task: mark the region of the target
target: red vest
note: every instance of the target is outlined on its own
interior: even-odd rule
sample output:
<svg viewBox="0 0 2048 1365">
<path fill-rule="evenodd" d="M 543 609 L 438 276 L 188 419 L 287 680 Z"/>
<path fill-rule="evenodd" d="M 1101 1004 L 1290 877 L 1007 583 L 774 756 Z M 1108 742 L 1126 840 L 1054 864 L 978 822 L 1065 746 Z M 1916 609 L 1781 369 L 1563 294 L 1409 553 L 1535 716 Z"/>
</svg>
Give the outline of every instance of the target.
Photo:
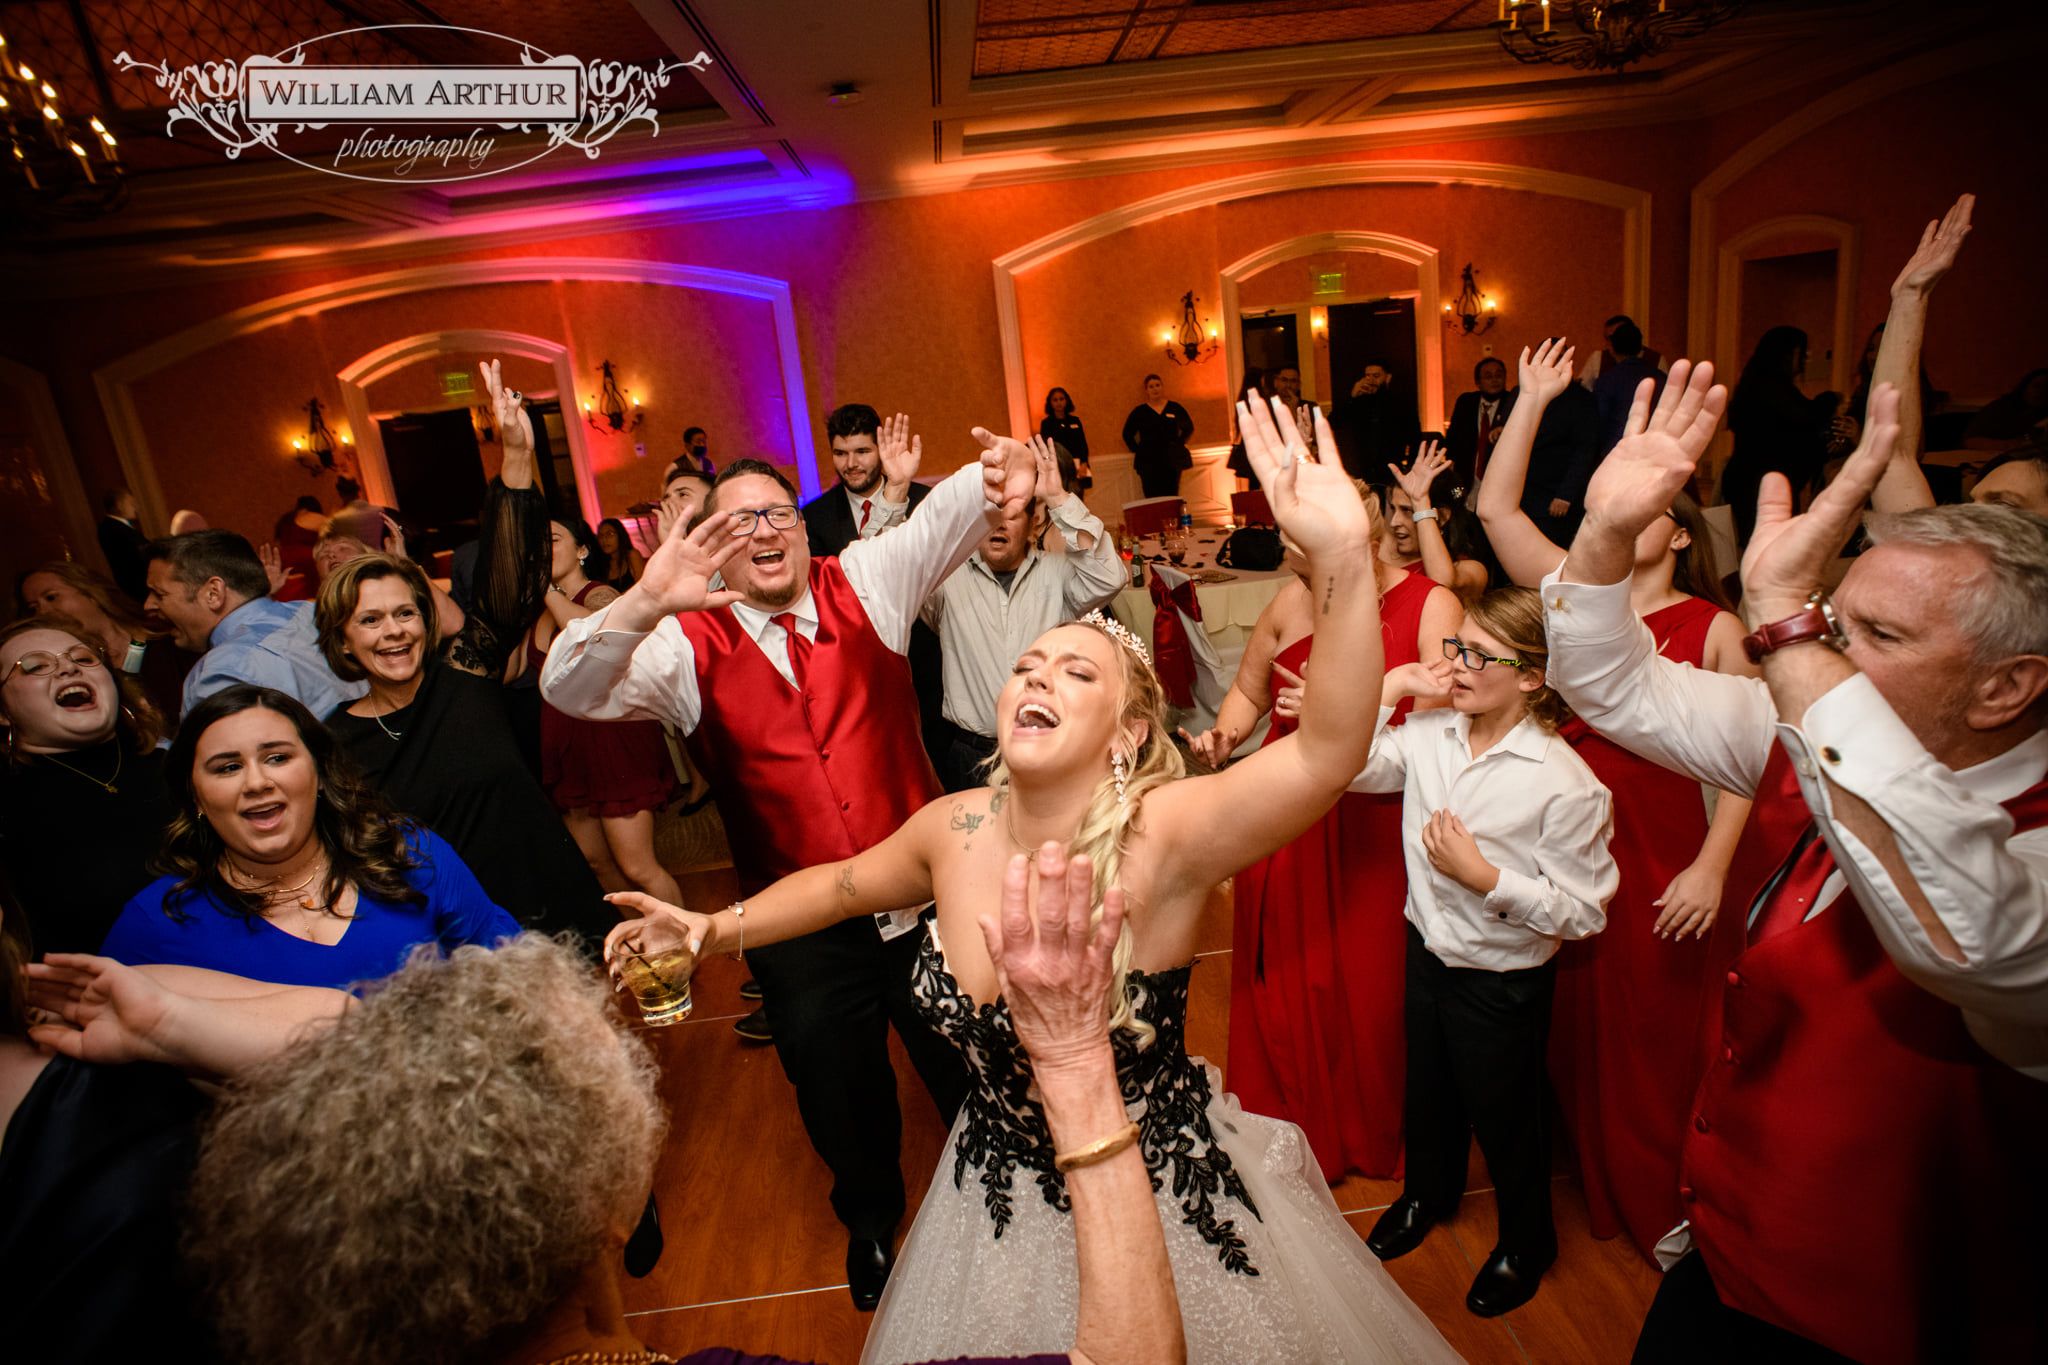
<svg viewBox="0 0 2048 1365">
<path fill-rule="evenodd" d="M 812 560 L 809 584 L 819 619 L 801 694 L 785 679 L 731 610 L 680 613 L 678 621 L 693 647 L 703 715 L 687 743 L 693 759 L 713 786 L 743 894 L 750 895 L 804 867 L 847 858 L 885 839 L 941 791 L 921 741 L 919 713 L 907 661 L 882 643 L 835 557 Z"/>
<path fill-rule="evenodd" d="M 2048 1087 L 1988 1055 L 1968 1034 L 1960 1011 L 1908 981 L 1887 956 L 1858 903 L 1846 893 L 1814 918 L 1750 945 L 1744 915 L 1764 884 L 1752 878 L 1740 896 L 1730 894 L 1716 929 L 1717 963 L 1704 1011 L 1705 1068 L 1680 1156 L 1681 1201 L 1720 1296 L 1726 1304 L 1871 1365 L 1932 1360 L 2012 1361 L 2048 1359 L 2043 1222 L 2048 1213 Z M 1774 746 L 1735 867 L 1773 872 L 1812 821 L 1782 746 Z M 2006 803 L 2019 831 L 2048 825 L 2048 782 Z"/>
</svg>

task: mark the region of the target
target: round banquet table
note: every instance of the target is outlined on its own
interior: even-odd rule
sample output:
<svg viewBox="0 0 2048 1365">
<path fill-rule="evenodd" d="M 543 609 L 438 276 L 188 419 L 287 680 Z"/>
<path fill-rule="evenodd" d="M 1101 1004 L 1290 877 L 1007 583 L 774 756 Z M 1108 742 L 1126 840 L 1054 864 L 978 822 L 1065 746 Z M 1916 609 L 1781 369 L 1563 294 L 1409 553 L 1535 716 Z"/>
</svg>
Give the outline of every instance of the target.
<svg viewBox="0 0 2048 1365">
<path fill-rule="evenodd" d="M 1202 618 L 1201 624 L 1219 658 L 1226 682 L 1234 678 L 1251 629 L 1266 606 L 1291 576 L 1285 569 L 1264 572 L 1240 569 L 1217 569 L 1213 560 L 1232 529 L 1225 527 L 1196 527 L 1189 537 L 1182 570 L 1197 579 L 1196 595 Z M 1150 594 L 1151 558 L 1163 555 L 1158 539 L 1148 538 L 1140 542 L 1139 555 L 1148 559 L 1146 586 L 1125 586 L 1113 601 L 1112 610 L 1118 619 L 1148 644 L 1153 640 L 1154 607 Z M 1264 719 L 1237 750 L 1246 753 L 1263 738 Z M 1204 713 L 1191 718 L 1190 731 L 1212 725 L 1214 716 Z M 1205 572 L 1228 576 L 1215 581 L 1200 581 Z"/>
</svg>

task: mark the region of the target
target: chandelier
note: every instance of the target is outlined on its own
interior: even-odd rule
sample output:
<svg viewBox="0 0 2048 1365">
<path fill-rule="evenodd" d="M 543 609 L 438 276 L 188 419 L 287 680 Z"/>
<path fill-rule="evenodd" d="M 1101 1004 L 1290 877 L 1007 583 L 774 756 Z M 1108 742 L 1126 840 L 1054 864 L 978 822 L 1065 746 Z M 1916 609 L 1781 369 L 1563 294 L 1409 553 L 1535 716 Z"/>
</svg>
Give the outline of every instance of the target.
<svg viewBox="0 0 2048 1365">
<path fill-rule="evenodd" d="M 1212 323 L 1207 325 L 1206 331 L 1196 312 L 1196 297 L 1191 290 L 1184 293 L 1181 300 L 1182 319 L 1178 329 L 1168 329 L 1162 332 L 1166 356 L 1177 365 L 1189 365 L 1203 362 L 1216 355 L 1220 347 L 1218 328 Z"/>
<path fill-rule="evenodd" d="M 640 400 L 629 391 L 622 394 L 617 384 L 613 364 L 607 359 L 601 363 L 601 385 L 598 393 L 581 404 L 585 420 L 594 429 L 605 434 L 639 429 L 644 417 Z"/>
<path fill-rule="evenodd" d="M 1743 9 L 1744 0 L 1499 0 L 1499 17 L 1495 25 L 1503 50 L 1520 62 L 1569 65 L 1580 70 L 1617 71 L 1724 22 Z"/>
<path fill-rule="evenodd" d="M 0 182 L 5 184 L 6 200 L 24 217 L 79 220 L 119 208 L 126 198 L 126 176 L 115 138 L 98 116 L 78 117 L 64 111 L 59 93 L 49 79 L 16 59 L 4 36 L 0 34 L 0 138 L 6 145 L 0 152 Z"/>
<path fill-rule="evenodd" d="M 1476 287 L 1475 272 L 1472 264 L 1466 263 L 1461 273 L 1461 289 L 1455 300 L 1444 304 L 1444 321 L 1447 326 L 1461 329 L 1463 335 L 1482 335 L 1493 327 L 1498 317 L 1496 302 L 1490 296 L 1482 294 Z"/>
</svg>

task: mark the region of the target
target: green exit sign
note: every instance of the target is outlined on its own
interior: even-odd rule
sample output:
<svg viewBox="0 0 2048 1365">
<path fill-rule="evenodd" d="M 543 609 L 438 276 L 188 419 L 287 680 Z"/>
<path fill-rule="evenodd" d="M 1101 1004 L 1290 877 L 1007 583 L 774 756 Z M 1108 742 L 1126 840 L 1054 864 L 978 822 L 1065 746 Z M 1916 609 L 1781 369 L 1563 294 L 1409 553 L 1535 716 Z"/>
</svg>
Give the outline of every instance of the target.
<svg viewBox="0 0 2048 1365">
<path fill-rule="evenodd" d="M 466 370 L 442 372 L 441 377 L 442 388 L 444 396 L 463 396 L 473 393 L 473 381 L 470 372 Z"/>
<path fill-rule="evenodd" d="M 1319 295 L 1326 294 L 1342 294 L 1345 290 L 1345 273 L 1342 269 L 1333 271 L 1319 271 L 1314 273 L 1314 292 Z"/>
</svg>

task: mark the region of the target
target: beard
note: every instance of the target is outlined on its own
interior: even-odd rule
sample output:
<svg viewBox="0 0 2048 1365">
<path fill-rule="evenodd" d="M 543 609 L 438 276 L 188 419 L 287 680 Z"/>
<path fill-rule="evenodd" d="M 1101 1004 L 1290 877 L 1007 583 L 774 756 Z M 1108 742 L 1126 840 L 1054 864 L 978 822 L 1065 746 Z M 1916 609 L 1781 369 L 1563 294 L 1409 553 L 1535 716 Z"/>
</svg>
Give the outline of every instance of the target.
<svg viewBox="0 0 2048 1365">
<path fill-rule="evenodd" d="M 857 482 L 852 475 L 842 475 L 841 480 L 849 492 L 858 497 L 868 497 L 878 492 L 883 482 L 883 472 L 879 463 L 871 468 L 863 481 Z"/>
</svg>

